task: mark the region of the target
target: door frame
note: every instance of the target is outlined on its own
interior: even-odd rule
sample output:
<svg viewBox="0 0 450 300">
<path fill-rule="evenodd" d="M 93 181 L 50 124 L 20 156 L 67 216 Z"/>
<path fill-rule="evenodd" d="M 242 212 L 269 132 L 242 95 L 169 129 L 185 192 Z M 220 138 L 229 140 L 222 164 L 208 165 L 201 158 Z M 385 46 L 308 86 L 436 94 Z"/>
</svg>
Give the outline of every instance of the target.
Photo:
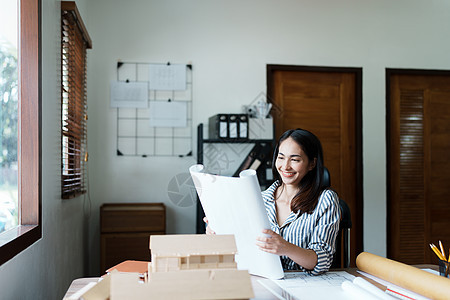
<svg viewBox="0 0 450 300">
<path fill-rule="evenodd" d="M 279 71 L 321 72 L 334 73 L 353 73 L 355 76 L 355 138 L 356 155 L 355 160 L 356 173 L 355 194 L 356 197 L 355 204 L 356 211 L 351 212 L 356 224 L 352 224 L 352 228 L 351 230 L 355 232 L 356 241 L 354 241 L 354 249 L 350 249 L 350 252 L 353 252 L 355 257 L 363 251 L 363 236 L 364 232 L 363 225 L 363 170 L 362 131 L 362 68 L 348 67 L 327 67 L 313 66 L 291 65 L 268 64 L 266 68 L 267 88 L 267 101 L 272 103 L 272 100 L 274 96 L 274 89 L 273 85 L 274 79 L 274 72 Z M 352 264 L 356 262 L 351 260 Z"/>
</svg>

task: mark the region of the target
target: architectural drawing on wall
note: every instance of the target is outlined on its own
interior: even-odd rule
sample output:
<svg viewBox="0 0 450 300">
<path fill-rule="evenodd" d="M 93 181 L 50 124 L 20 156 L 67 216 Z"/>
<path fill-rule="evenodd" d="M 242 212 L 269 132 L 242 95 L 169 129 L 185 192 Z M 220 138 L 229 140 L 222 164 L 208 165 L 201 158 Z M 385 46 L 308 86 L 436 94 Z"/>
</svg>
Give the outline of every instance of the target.
<svg viewBox="0 0 450 300">
<path fill-rule="evenodd" d="M 110 106 L 117 108 L 148 108 L 148 93 L 149 89 L 148 86 L 148 82 L 139 82 L 117 81 L 111 81 L 110 88 Z"/>
<path fill-rule="evenodd" d="M 192 137 L 192 108 L 193 102 L 192 65 L 186 64 L 123 62 L 117 62 L 117 82 L 111 82 L 111 107 L 117 109 L 117 156 L 188 156 L 192 155 L 193 142 Z M 148 86 L 148 96 L 143 91 L 143 86 Z M 141 97 L 148 97 L 145 106 Z"/>
</svg>

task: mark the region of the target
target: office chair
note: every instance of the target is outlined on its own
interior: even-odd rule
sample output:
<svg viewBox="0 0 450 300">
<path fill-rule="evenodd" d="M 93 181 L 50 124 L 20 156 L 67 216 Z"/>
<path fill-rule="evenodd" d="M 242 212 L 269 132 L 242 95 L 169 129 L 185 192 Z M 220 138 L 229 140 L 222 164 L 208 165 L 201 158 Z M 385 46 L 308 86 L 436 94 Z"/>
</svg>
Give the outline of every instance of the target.
<svg viewBox="0 0 450 300">
<path fill-rule="evenodd" d="M 350 244 L 350 230 L 352 226 L 351 215 L 350 209 L 346 202 L 343 199 L 339 198 L 339 201 L 341 213 L 341 217 L 339 229 L 339 232 L 336 239 L 336 251 L 334 255 L 333 262 L 330 268 L 344 268 L 349 267 L 350 261 L 350 250 L 349 252 Z M 323 179 L 326 187 L 331 187 L 331 178 L 328 169 L 324 166 L 324 172 Z"/>
</svg>

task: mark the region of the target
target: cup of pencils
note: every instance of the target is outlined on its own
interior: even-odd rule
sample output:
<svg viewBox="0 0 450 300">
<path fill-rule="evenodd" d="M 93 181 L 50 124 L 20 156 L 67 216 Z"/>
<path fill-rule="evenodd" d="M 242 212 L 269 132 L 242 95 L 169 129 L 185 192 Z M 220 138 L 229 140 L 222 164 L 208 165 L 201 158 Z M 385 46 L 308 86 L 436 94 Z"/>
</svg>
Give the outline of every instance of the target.
<svg viewBox="0 0 450 300">
<path fill-rule="evenodd" d="M 439 272 L 440 276 L 449 277 L 449 262 L 440 259 L 439 262 Z"/>
<path fill-rule="evenodd" d="M 440 276 L 449 277 L 450 261 L 450 248 L 448 258 L 446 257 L 443 245 L 442 244 L 440 240 L 439 243 L 440 249 L 438 249 L 433 243 L 429 245 L 433 251 L 437 256 L 439 259 L 439 272 Z"/>
</svg>

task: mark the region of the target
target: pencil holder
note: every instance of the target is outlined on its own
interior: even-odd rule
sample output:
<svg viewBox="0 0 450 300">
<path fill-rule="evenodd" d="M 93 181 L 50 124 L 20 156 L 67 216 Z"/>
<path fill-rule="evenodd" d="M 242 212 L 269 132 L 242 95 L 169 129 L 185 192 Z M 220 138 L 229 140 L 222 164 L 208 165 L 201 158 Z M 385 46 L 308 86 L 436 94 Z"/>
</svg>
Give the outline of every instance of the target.
<svg viewBox="0 0 450 300">
<path fill-rule="evenodd" d="M 449 267 L 450 263 L 443 260 L 439 260 L 439 275 L 442 276 L 449 278 Z"/>
</svg>

